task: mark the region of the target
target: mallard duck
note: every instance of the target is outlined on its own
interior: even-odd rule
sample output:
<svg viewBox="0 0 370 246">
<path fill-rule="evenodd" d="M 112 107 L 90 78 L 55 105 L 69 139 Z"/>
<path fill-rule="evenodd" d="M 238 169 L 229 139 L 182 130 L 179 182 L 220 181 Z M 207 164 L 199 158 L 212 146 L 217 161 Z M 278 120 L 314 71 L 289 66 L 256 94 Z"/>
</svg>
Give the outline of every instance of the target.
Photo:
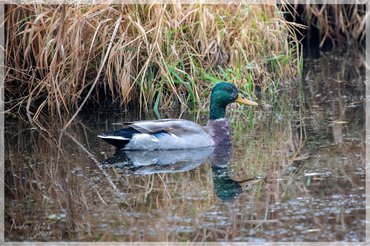
<svg viewBox="0 0 370 246">
<path fill-rule="evenodd" d="M 226 117 L 226 108 L 228 104 L 235 102 L 256 107 L 258 104 L 245 98 L 239 92 L 235 85 L 225 82 L 220 82 L 215 85 L 211 93 L 210 110 L 208 124 L 204 127 L 189 120 L 177 119 L 170 119 L 152 120 L 129 122 L 123 124 L 124 128 L 107 135 L 98 135 L 98 137 L 120 149 L 133 150 L 177 149 L 185 149 L 215 146 L 225 143 L 230 142 L 230 124 Z"/>
</svg>

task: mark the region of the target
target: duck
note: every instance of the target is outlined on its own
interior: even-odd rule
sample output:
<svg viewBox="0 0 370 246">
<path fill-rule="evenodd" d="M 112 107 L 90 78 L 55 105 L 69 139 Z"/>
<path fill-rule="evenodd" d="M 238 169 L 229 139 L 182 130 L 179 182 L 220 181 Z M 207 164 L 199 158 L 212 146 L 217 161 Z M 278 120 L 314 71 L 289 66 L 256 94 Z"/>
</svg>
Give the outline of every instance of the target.
<svg viewBox="0 0 370 246">
<path fill-rule="evenodd" d="M 213 88 L 211 92 L 209 116 L 208 121 L 206 126 L 202 126 L 194 122 L 183 119 L 169 119 L 149 120 L 129 122 L 123 123 L 123 128 L 110 134 L 106 134 L 98 135 L 98 137 L 119 149 L 130 150 L 160 150 L 183 149 L 189 149 L 206 147 L 222 145 L 231 141 L 231 129 L 229 120 L 226 117 L 226 109 L 228 105 L 235 102 L 250 106 L 259 106 L 256 102 L 249 100 L 242 95 L 234 84 L 227 82 L 218 82 Z"/>
</svg>

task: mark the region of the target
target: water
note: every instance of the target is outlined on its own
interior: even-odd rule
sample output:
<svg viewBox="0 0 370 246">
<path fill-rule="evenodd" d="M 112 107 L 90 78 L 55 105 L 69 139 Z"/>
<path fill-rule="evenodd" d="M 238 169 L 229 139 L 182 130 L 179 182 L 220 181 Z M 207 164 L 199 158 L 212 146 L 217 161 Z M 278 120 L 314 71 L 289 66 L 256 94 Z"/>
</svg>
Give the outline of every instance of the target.
<svg viewBox="0 0 370 246">
<path fill-rule="evenodd" d="M 325 54 L 318 60 L 305 60 L 304 80 L 298 92 L 282 92 L 276 103 L 256 109 L 229 107 L 229 115 L 233 129 L 232 146 L 187 151 L 135 152 L 115 152 L 113 148 L 95 136 L 103 132 L 108 132 L 118 128 L 113 122 L 129 121 L 141 118 L 137 113 L 103 111 L 81 114 L 69 129 L 60 138 L 60 130 L 64 125 L 57 120 L 50 120 L 43 131 L 32 127 L 24 120 L 6 115 L 5 152 L 5 240 L 10 241 L 238 241 L 268 242 L 273 241 L 365 241 L 365 152 L 364 69 L 361 62 L 364 55 L 353 52 L 344 56 Z M 206 111 L 181 115 L 181 117 L 205 124 L 207 117 Z M 179 117 L 179 113 L 164 112 L 162 118 Z M 141 119 L 155 117 L 144 115 Z"/>
</svg>

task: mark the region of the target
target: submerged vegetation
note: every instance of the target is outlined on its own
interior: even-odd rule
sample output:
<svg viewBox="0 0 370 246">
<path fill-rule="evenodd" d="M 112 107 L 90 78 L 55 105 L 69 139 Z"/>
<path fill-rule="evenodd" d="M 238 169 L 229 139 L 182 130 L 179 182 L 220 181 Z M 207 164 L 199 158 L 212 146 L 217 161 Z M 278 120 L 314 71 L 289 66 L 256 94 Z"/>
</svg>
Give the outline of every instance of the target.
<svg viewBox="0 0 370 246">
<path fill-rule="evenodd" d="M 143 109 L 178 106 L 203 106 L 214 83 L 221 80 L 226 80 L 234 83 L 245 92 L 250 93 L 258 86 L 258 90 L 274 94 L 279 87 L 299 75 L 301 64 L 301 54 L 295 34 L 294 24 L 284 20 L 283 11 L 275 5 L 181 5 L 177 4 L 163 5 L 154 4 L 150 5 L 36 5 L 7 5 L 5 19 L 6 32 L 5 43 L 6 74 L 5 87 L 7 109 L 12 110 L 26 109 L 29 119 L 35 120 L 45 108 L 53 114 L 74 113 L 84 105 L 86 101 L 100 103 L 104 101 L 127 106 L 131 102 Z"/>
<path fill-rule="evenodd" d="M 269 205 L 276 201 L 282 201 L 285 197 L 280 187 L 292 190 L 291 186 L 279 183 L 280 172 L 274 171 L 286 168 L 302 146 L 303 139 L 296 139 L 301 127 L 289 122 L 300 117 L 290 114 L 291 106 L 290 101 L 284 101 L 280 112 L 287 116 L 276 124 L 274 112 L 256 111 L 251 112 L 257 121 L 254 126 L 248 126 L 247 110 L 235 116 L 240 119 L 244 128 L 240 128 L 233 134 L 234 148 L 231 152 L 235 159 L 213 158 L 191 170 L 177 173 L 158 173 L 143 175 L 124 172 L 127 164 L 121 169 L 113 166 L 101 168 L 100 161 L 110 157 L 113 153 L 111 147 L 100 141 L 94 141 L 97 132 L 101 132 L 113 122 L 121 121 L 120 116 L 104 112 L 104 122 L 97 113 L 85 116 L 91 120 L 74 121 L 68 129 L 68 133 L 59 144 L 56 140 L 63 125 L 57 120 L 48 126 L 47 132 L 36 130 L 29 131 L 30 123 L 20 121 L 8 122 L 6 148 L 7 163 L 6 170 L 6 229 L 5 233 L 7 240 L 27 240 L 25 233 L 10 228 L 13 218 L 18 224 L 27 221 L 31 223 L 51 223 L 50 234 L 37 236 L 37 240 L 48 241 L 72 240 L 95 241 L 211 241 L 235 239 L 251 229 L 263 230 L 258 223 L 269 223 L 274 219 L 270 214 Z M 225 200 L 217 195 L 219 190 L 228 190 L 229 186 L 222 182 L 226 175 L 233 181 L 241 183 L 243 192 Z M 257 175 L 270 178 L 266 182 L 261 179 L 256 183 L 241 182 Z M 198 121 L 206 120 L 207 116 L 203 114 L 183 116 Z M 216 173 L 216 167 L 227 169 L 229 164 L 229 171 L 221 174 Z M 306 191 L 297 187 L 292 196 Z M 150 152 L 137 151 L 138 155 L 147 156 Z M 217 151 L 223 153 L 228 149 L 223 146 Z M 123 120 L 128 121 L 131 117 L 129 112 Z M 27 178 L 19 179 L 22 175 Z"/>
</svg>

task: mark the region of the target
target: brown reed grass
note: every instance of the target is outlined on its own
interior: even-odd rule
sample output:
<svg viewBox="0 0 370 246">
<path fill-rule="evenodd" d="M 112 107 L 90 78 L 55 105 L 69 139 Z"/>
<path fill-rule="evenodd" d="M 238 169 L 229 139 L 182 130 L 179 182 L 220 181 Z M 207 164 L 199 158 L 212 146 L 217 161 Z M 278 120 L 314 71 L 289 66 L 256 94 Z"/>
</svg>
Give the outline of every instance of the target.
<svg viewBox="0 0 370 246">
<path fill-rule="evenodd" d="M 323 4 L 308 4 L 302 5 L 304 10 L 303 11 L 302 19 L 304 24 L 308 26 L 308 28 L 314 27 L 318 29 L 320 33 L 320 47 L 326 42 L 330 42 L 333 46 L 337 45 L 364 44 L 365 40 L 365 33 L 366 19 L 369 18 L 369 13 L 366 9 L 366 4 L 337 4 L 342 1 L 323 1 Z"/>
<path fill-rule="evenodd" d="M 25 108 L 31 121 L 36 121 L 41 111 L 48 111 L 53 115 L 76 112 L 87 100 L 100 103 L 107 99 L 111 102 L 126 106 L 131 102 L 146 110 L 176 106 L 203 105 L 213 83 L 220 80 L 227 80 L 240 86 L 242 90 L 251 92 L 256 84 L 261 85 L 263 91 L 275 91 L 280 84 L 298 75 L 300 70 L 300 53 L 292 24 L 285 21 L 281 12 L 275 5 L 182 5 L 178 4 L 122 5 L 99 4 L 95 5 L 51 5 L 30 4 L 26 5 L 6 5 L 5 25 L 6 31 L 5 42 L 6 78 L 5 83 L 6 105 L 9 112 Z"/>
</svg>

